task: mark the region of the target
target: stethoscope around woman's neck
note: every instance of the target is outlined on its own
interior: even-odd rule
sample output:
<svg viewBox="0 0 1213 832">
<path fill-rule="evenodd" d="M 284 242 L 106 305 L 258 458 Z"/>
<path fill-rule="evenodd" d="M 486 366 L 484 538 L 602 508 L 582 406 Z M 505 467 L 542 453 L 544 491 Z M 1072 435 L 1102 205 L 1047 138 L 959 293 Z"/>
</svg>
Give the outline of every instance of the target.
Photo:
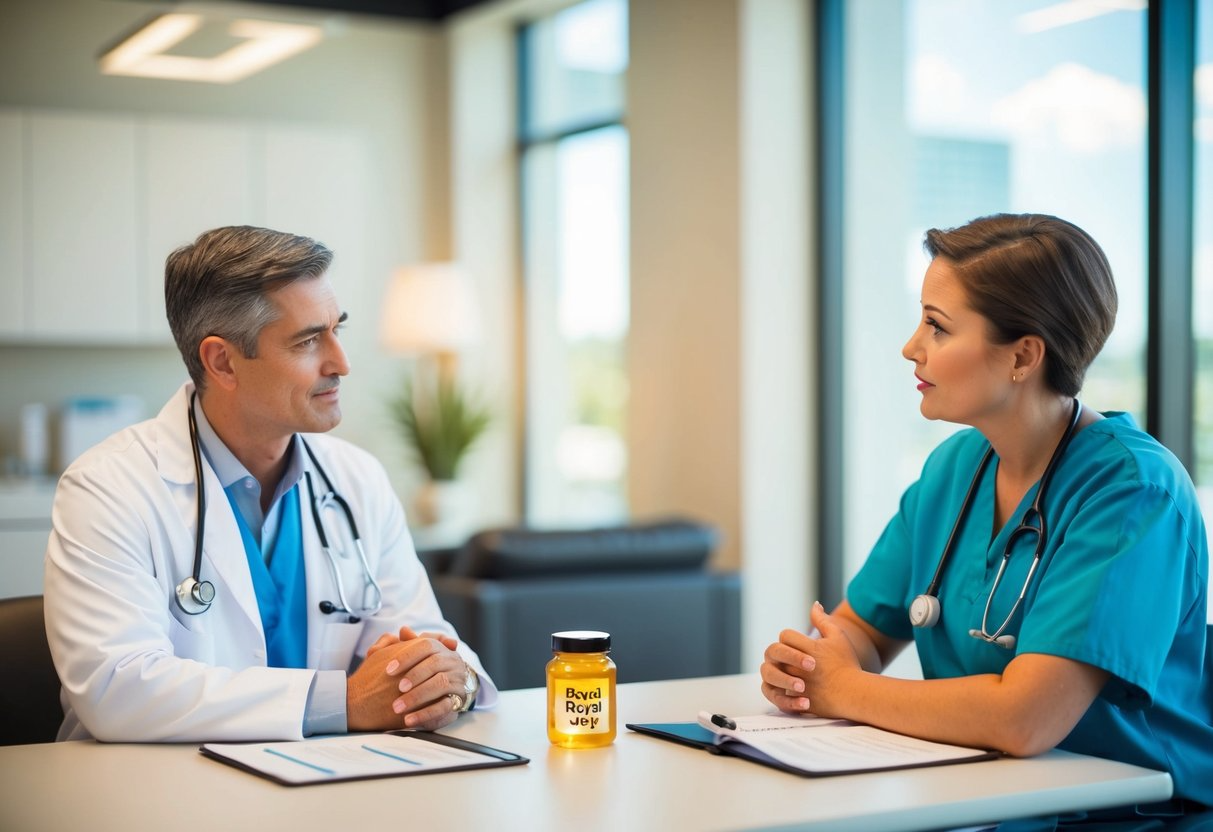
<svg viewBox="0 0 1213 832">
<path fill-rule="evenodd" d="M 323 550 L 329 562 L 339 602 L 321 601 L 318 607 L 325 615 L 338 612 L 349 614 L 351 621 L 357 621 L 359 616 L 372 616 L 382 608 L 382 593 L 368 562 L 351 508 L 345 499 L 338 493 L 309 445 L 299 436 L 301 444 L 328 490 L 317 500 L 310 473 L 304 472 L 313 519 Z M 195 406 L 197 395 L 195 390 L 188 404 L 189 435 L 193 454 L 197 492 L 197 526 L 191 575 L 182 580 L 175 589 L 178 606 L 187 614 L 196 615 L 208 611 L 215 597 L 215 587 L 210 581 L 201 580 L 201 569 L 206 511 L 205 488 Z M 344 515 L 349 526 L 352 540 L 364 573 L 364 589 L 361 607 L 355 609 L 347 599 L 336 556 L 321 516 L 321 510 L 334 504 Z"/>
<path fill-rule="evenodd" d="M 1075 398 L 1067 428 L 1052 455 L 1041 478 L 1034 500 L 1007 539 L 1001 561 L 986 601 L 980 629 L 970 629 L 969 636 L 1012 650 L 1016 642 L 1015 636 L 1004 633 L 1021 606 L 1042 557 L 1047 537 L 1047 524 L 1043 509 L 1046 490 L 1051 478 L 1076 430 L 1082 411 L 1081 403 Z M 957 537 L 973 501 L 984 471 L 993 454 L 992 445 L 984 454 L 973 477 L 932 579 L 926 591 L 914 599 L 909 610 L 909 617 L 913 626 L 919 628 L 932 628 L 940 620 L 941 608 L 938 593 L 944 571 L 950 559 Z M 1033 559 L 1014 605 L 1000 626 L 991 633 L 988 627 L 988 619 L 992 603 L 1009 562 L 1014 544 L 1019 538 L 1030 534 L 1036 537 Z"/>
</svg>

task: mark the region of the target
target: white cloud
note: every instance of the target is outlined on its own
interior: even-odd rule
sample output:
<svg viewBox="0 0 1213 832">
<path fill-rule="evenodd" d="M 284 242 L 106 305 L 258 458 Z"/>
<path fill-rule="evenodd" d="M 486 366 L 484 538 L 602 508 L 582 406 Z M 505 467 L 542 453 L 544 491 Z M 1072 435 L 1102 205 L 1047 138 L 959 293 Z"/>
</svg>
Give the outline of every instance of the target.
<svg viewBox="0 0 1213 832">
<path fill-rule="evenodd" d="M 1203 243 L 1197 247 L 1194 259 L 1194 277 L 1195 311 L 1194 328 L 1198 337 L 1208 338 L 1213 337 L 1213 243 Z"/>
<path fill-rule="evenodd" d="M 1117 11 L 1141 12 L 1147 8 L 1146 0 L 1067 0 L 1047 7 L 1020 15 L 1017 21 L 1017 28 L 1023 32 L 1033 33 L 1085 21 L 1099 16 Z"/>
<path fill-rule="evenodd" d="M 1145 143 L 1146 103 L 1143 90 L 1079 64 L 1063 63 L 1050 70 L 1047 75 L 1030 81 L 1010 95 L 996 102 L 992 108 L 992 120 L 1023 139 L 1060 144 L 1078 153 L 1095 153 L 1113 146 L 1131 146 Z"/>
<path fill-rule="evenodd" d="M 1197 67 L 1195 74 L 1195 82 L 1196 100 L 1198 107 L 1207 107 L 1213 109 L 1213 63 L 1206 63 Z"/>
<path fill-rule="evenodd" d="M 1197 117 L 1195 124 L 1196 141 L 1203 143 L 1213 143 L 1213 117 Z"/>
<path fill-rule="evenodd" d="M 968 83 L 964 74 L 946 58 L 937 54 L 923 54 L 918 57 L 913 66 L 912 85 L 909 91 L 914 124 L 921 126 L 951 126 L 971 110 L 967 105 L 969 94 Z"/>
<path fill-rule="evenodd" d="M 1206 63 L 1197 67 L 1195 74 L 1195 96 L 1196 122 L 1195 129 L 1197 142 L 1213 143 L 1213 63 Z"/>
</svg>

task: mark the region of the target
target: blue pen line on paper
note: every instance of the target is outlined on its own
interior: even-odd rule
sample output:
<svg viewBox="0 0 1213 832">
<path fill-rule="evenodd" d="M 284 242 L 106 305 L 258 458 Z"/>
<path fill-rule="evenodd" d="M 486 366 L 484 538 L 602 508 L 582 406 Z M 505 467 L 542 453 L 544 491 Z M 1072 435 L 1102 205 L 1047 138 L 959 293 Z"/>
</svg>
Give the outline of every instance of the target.
<svg viewBox="0 0 1213 832">
<path fill-rule="evenodd" d="M 422 765 L 421 762 L 412 760 L 365 744 L 363 744 L 362 748 L 373 753 L 394 759 L 412 765 Z"/>
<path fill-rule="evenodd" d="M 294 757 L 272 748 L 266 748 L 262 749 L 266 752 L 295 763 L 315 770 L 331 776 L 337 773 L 333 770 L 329 769 Z"/>
</svg>

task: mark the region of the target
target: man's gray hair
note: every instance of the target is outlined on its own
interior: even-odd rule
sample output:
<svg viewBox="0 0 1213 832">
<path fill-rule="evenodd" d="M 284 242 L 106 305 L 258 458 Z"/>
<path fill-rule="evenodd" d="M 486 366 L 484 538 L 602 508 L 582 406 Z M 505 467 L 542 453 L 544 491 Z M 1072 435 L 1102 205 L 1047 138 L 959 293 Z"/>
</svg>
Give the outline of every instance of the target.
<svg viewBox="0 0 1213 832">
<path fill-rule="evenodd" d="M 205 372 L 199 353 L 199 344 L 211 334 L 232 342 L 245 357 L 256 357 L 258 338 L 263 328 L 277 319 L 277 312 L 268 294 L 294 280 L 319 277 L 326 272 L 334 256 L 326 246 L 310 238 L 249 226 L 230 226 L 204 232 L 195 241 L 172 252 L 166 260 L 165 277 L 166 312 L 170 328 L 191 377 L 198 389 L 204 388 Z"/>
</svg>

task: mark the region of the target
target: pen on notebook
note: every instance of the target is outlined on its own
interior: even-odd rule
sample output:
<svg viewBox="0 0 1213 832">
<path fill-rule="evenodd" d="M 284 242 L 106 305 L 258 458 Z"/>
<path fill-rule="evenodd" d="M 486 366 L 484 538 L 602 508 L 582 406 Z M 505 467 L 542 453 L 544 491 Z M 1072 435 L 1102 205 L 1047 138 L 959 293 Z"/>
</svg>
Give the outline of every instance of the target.
<svg viewBox="0 0 1213 832">
<path fill-rule="evenodd" d="M 711 717 L 711 721 L 714 725 L 731 730 L 735 730 L 737 728 L 735 721 L 722 714 L 713 714 Z"/>
</svg>

